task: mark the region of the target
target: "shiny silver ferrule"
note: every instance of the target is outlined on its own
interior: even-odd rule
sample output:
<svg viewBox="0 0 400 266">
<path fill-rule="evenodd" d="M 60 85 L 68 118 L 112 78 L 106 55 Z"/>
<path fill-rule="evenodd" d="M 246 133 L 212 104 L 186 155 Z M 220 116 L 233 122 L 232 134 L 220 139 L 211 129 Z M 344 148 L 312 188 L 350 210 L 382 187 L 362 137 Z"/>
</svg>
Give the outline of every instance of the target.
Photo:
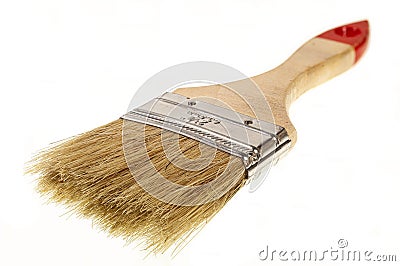
<svg viewBox="0 0 400 266">
<path fill-rule="evenodd" d="M 290 147 L 291 142 L 286 131 L 283 127 L 245 115 L 239 113 L 207 102 L 196 99 L 192 99 L 176 94 L 167 92 L 159 97 L 152 100 L 143 105 L 136 108 L 123 115 L 122 118 L 128 120 L 146 124 L 168 130 L 193 139 L 222 151 L 241 158 L 247 171 L 247 175 L 250 180 L 268 166 L 276 162 Z"/>
</svg>

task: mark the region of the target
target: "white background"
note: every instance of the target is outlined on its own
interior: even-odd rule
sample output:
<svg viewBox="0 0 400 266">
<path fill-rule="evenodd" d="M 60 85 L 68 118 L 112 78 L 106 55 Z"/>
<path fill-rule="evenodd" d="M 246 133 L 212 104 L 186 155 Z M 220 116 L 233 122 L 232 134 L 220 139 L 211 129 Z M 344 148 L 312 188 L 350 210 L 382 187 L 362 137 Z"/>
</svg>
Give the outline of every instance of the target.
<svg viewBox="0 0 400 266">
<path fill-rule="evenodd" d="M 258 253 L 267 245 L 273 249 L 302 250 L 306 249 L 323 250 L 337 247 L 337 241 L 341 238 L 348 240 L 350 249 L 370 249 L 383 254 L 396 254 L 400 261 L 399 197 L 400 101 L 400 61 L 399 16 L 395 1 L 238 1 L 117 0 L 111 1 L 66 0 L 62 1 L 26 0 L 22 1 L 1 1 L 0 6 L 0 110 L 1 116 L 0 265 L 156 265 L 272 265 L 276 262 L 258 260 Z M 328 29 L 362 19 L 370 19 L 371 37 L 368 51 L 354 68 L 303 96 L 291 107 L 291 118 L 298 131 L 298 143 L 294 150 L 272 170 L 263 186 L 253 194 L 243 190 L 215 217 L 175 259 L 169 254 L 145 257 L 146 253 L 132 245 L 126 247 L 121 239 L 112 239 L 91 226 L 91 222 L 67 215 L 63 206 L 48 205 L 35 193 L 33 177 L 23 176 L 23 165 L 35 151 L 54 141 L 88 130 L 113 120 L 123 114 L 135 90 L 150 76 L 171 65 L 196 60 L 207 60 L 227 64 L 251 76 L 268 70 L 280 63 L 308 39 Z M 293 264 L 288 262 L 277 262 L 282 265 Z"/>
</svg>

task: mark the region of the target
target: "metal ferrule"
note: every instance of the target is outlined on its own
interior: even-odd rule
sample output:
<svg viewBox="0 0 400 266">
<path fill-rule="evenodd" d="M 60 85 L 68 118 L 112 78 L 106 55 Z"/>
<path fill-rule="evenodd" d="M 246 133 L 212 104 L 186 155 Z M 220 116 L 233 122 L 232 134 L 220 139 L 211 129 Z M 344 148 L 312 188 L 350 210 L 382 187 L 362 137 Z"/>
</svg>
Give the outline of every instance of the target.
<svg viewBox="0 0 400 266">
<path fill-rule="evenodd" d="M 154 99 L 147 103 L 128 112 L 122 118 L 128 120 L 142 123 L 165 129 L 196 140 L 200 142 L 233 155 L 241 158 L 246 169 L 248 178 L 251 178 L 259 173 L 260 171 L 278 160 L 290 147 L 290 140 L 286 131 L 283 127 L 264 121 L 258 120 L 252 117 L 238 113 L 228 109 L 195 99 L 190 99 L 180 95 L 172 93 L 166 93 Z"/>
</svg>

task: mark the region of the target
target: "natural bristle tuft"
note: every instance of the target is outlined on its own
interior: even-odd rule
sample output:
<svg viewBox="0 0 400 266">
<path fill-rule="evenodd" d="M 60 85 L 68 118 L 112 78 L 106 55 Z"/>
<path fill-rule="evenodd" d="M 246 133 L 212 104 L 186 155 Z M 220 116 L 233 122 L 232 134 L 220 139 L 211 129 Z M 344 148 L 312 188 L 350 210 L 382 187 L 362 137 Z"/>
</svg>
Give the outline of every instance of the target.
<svg viewBox="0 0 400 266">
<path fill-rule="evenodd" d="M 157 253 L 166 251 L 172 244 L 182 245 L 191 234 L 211 219 L 244 184 L 246 175 L 241 159 L 202 144 L 194 140 L 179 135 L 179 150 L 169 149 L 162 145 L 176 138 L 177 134 L 164 131 L 158 128 L 131 122 L 126 131 L 122 118 L 108 124 L 77 136 L 57 143 L 38 153 L 28 164 L 26 173 L 38 175 L 38 191 L 53 201 L 64 204 L 81 216 L 92 219 L 97 226 L 106 231 L 112 236 L 123 237 L 127 242 L 138 241 L 142 242 L 147 250 Z M 203 197 L 208 194 L 210 199 L 201 204 L 189 204 L 184 193 L 170 193 L 166 185 L 156 183 L 153 174 L 154 169 L 169 181 L 184 187 L 196 188 L 218 179 L 218 183 L 209 187 L 197 196 L 190 195 L 190 197 Z M 140 185 L 137 178 L 149 184 L 157 191 L 164 191 L 171 198 L 171 202 L 162 201 Z M 213 156 L 207 167 L 200 167 L 204 162 L 201 157 L 208 159 Z M 187 204 L 173 204 L 178 198 Z M 141 138 L 145 139 L 145 145 L 137 140 Z M 224 175 L 232 178 L 220 178 Z M 187 160 L 182 160 L 182 153 Z M 151 163 L 146 163 L 146 156 Z M 192 170 L 186 169 L 189 165 Z"/>
</svg>

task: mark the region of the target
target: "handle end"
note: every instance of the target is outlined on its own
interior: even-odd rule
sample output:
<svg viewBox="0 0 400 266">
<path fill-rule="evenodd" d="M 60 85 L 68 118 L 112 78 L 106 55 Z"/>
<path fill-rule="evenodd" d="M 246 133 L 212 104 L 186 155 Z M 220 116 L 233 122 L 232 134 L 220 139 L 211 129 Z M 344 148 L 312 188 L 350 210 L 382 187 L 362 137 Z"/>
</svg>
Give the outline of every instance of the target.
<svg viewBox="0 0 400 266">
<path fill-rule="evenodd" d="M 369 22 L 366 20 L 361 21 L 345 25 L 332 29 L 321 34 L 316 37 L 337 41 L 351 45 L 352 45 L 355 51 L 355 59 L 354 64 L 358 61 L 364 53 L 366 49 L 368 43 L 369 35 Z"/>
</svg>

